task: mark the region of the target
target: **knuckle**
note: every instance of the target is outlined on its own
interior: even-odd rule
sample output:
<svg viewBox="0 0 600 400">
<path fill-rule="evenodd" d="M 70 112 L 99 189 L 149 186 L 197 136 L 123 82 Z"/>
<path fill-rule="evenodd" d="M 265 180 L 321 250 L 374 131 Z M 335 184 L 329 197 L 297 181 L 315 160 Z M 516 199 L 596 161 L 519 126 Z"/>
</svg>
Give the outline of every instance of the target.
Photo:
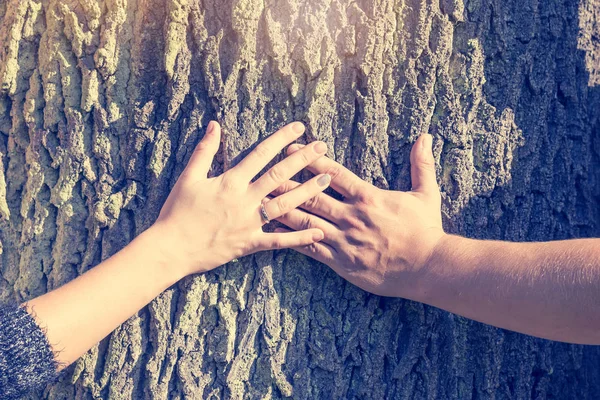
<svg viewBox="0 0 600 400">
<path fill-rule="evenodd" d="M 341 175 L 342 170 L 340 167 L 336 166 L 332 166 L 327 169 L 326 174 L 330 175 L 332 181 L 339 177 L 340 173 Z"/>
<path fill-rule="evenodd" d="M 310 164 L 312 162 L 312 158 L 308 151 L 305 151 L 304 149 L 299 152 L 301 161 L 306 165 Z"/>
<path fill-rule="evenodd" d="M 357 195 L 358 199 L 363 206 L 369 207 L 374 205 L 374 199 L 373 195 L 369 193 L 362 192 Z"/>
<path fill-rule="evenodd" d="M 366 207 L 367 209 L 376 205 L 377 203 L 377 192 L 378 188 L 373 189 L 375 190 L 362 190 L 358 191 L 357 197 L 360 202 L 361 204 L 362 202 L 362 207 Z"/>
<path fill-rule="evenodd" d="M 276 205 L 280 214 L 285 214 L 288 210 L 289 205 L 286 199 L 282 197 L 278 197 L 276 201 Z"/>
<path fill-rule="evenodd" d="M 320 196 L 318 195 L 311 198 L 304 202 L 304 206 L 309 209 L 317 209 L 320 202 L 319 198 Z"/>
<path fill-rule="evenodd" d="M 277 238 L 273 240 L 271 244 L 271 248 L 277 250 L 281 249 L 284 247 L 281 239 Z"/>
<path fill-rule="evenodd" d="M 308 252 L 312 254 L 318 254 L 319 252 L 318 246 L 317 245 L 313 243 L 313 244 L 308 245 L 305 247 Z"/>
<path fill-rule="evenodd" d="M 367 257 L 365 254 L 365 250 L 356 246 L 352 246 L 349 250 L 348 248 L 347 256 L 351 261 L 352 265 L 361 269 L 369 269 L 365 260 Z"/>
<path fill-rule="evenodd" d="M 288 192 L 291 190 L 290 186 L 288 182 L 285 182 L 279 186 L 274 190 L 271 193 L 274 195 L 278 196 Z"/>
<path fill-rule="evenodd" d="M 429 158 L 426 158 L 419 161 L 419 167 L 424 170 L 432 172 L 435 172 L 435 162 L 434 160 Z"/>
<path fill-rule="evenodd" d="M 280 186 L 270 192 L 271 195 L 275 196 L 279 196 L 285 193 L 286 192 L 285 189 Z"/>
<path fill-rule="evenodd" d="M 268 173 L 269 177 L 275 182 L 283 182 L 286 180 L 284 179 L 283 178 L 283 174 L 280 168 L 276 166 L 272 168 L 271 168 Z"/>
<path fill-rule="evenodd" d="M 346 216 L 344 219 L 345 224 L 348 230 L 354 229 L 358 227 L 360 224 L 360 222 L 358 218 L 354 216 Z"/>
<path fill-rule="evenodd" d="M 353 230 L 357 230 L 362 232 L 365 224 L 361 215 L 363 212 L 358 209 L 355 213 L 351 214 L 345 216 L 344 221 L 347 229 L 346 230 L 349 236 Z"/>
<path fill-rule="evenodd" d="M 254 150 L 257 156 L 261 158 L 267 158 L 271 154 L 270 149 L 267 145 L 261 143 Z"/>
<path fill-rule="evenodd" d="M 294 189 L 296 186 L 295 184 L 288 180 L 280 186 L 284 192 L 288 192 Z"/>
<path fill-rule="evenodd" d="M 312 229 L 314 226 L 312 219 L 310 215 L 305 215 L 307 216 L 304 216 L 301 222 L 301 225 L 303 229 Z"/>
</svg>

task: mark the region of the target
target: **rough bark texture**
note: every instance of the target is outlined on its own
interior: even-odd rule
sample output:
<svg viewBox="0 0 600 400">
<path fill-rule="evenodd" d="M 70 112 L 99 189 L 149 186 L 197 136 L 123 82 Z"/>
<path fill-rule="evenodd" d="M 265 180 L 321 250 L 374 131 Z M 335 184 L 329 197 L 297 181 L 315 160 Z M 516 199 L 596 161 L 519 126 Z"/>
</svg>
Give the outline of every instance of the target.
<svg viewBox="0 0 600 400">
<path fill-rule="evenodd" d="M 330 155 L 379 187 L 407 190 L 410 186 L 408 156 L 411 145 L 421 133 L 433 133 L 446 230 L 475 237 L 518 241 L 600 236 L 600 82 L 600 0 L 0 0 L 0 272 L 0 300 L 33 298 L 65 283 L 113 254 L 150 225 L 210 119 L 219 119 L 225 130 L 215 174 L 236 163 L 257 142 L 287 122 L 300 119 L 308 125 L 308 139 L 322 139 L 330 145 Z M 550 342 L 488 327 L 415 302 L 372 296 L 348 284 L 327 268 L 290 251 L 247 257 L 207 274 L 185 279 L 161 295 L 71 367 L 65 379 L 37 395 L 41 398 L 159 398 L 367 398 L 597 398 L 600 390 L 600 353 L 597 348 Z"/>
</svg>

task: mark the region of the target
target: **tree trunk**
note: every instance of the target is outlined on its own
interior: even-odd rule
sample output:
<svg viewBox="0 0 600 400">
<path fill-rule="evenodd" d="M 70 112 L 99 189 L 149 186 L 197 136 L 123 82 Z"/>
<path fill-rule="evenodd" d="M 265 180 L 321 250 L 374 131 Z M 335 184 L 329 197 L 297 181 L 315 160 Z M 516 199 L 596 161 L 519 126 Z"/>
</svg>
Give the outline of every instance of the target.
<svg viewBox="0 0 600 400">
<path fill-rule="evenodd" d="M 220 120 L 224 130 L 223 143 L 213 170 L 216 175 L 239 161 L 255 144 L 284 124 L 299 119 L 308 126 L 307 138 L 327 141 L 331 156 L 380 188 L 409 190 L 409 148 L 421 133 L 433 134 L 446 231 L 475 237 L 527 241 L 600 236 L 600 120 L 600 0 L 308 0 L 0 0 L 0 272 L 0 300 L 33 298 L 66 283 L 116 252 L 152 223 L 210 119 Z M 207 274 L 186 278 L 160 296 L 75 363 L 60 382 L 37 394 L 40 399 L 293 398 L 300 399 L 597 398 L 600 387 L 600 353 L 597 348 L 550 342 L 486 326 L 419 303 L 370 295 L 343 281 L 330 269 L 288 250 L 243 258 Z"/>
</svg>

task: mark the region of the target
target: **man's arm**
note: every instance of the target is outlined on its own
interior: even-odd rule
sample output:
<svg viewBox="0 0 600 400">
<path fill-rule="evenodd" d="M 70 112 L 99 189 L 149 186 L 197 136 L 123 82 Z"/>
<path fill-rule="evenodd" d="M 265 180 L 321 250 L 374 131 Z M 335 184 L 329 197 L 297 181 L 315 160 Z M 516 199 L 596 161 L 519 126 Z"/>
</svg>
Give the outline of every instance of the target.
<svg viewBox="0 0 600 400">
<path fill-rule="evenodd" d="M 320 228 L 326 237 L 317 244 L 295 248 L 300 252 L 327 264 L 341 276 L 358 286 L 375 294 L 405 298 L 426 303 L 487 324 L 549 339 L 575 343 L 600 344 L 600 239 L 594 239 L 539 243 L 519 243 L 473 240 L 443 233 L 441 217 L 441 197 L 435 174 L 435 164 L 431 148 L 432 136 L 423 134 L 414 145 L 411 154 L 412 191 L 405 192 L 381 190 L 363 181 L 343 166 L 325 157 L 313 162 L 308 169 L 315 173 L 327 173 L 332 176 L 331 187 L 344 196 L 343 202 L 321 193 L 300 207 L 305 211 L 295 210 L 277 219 L 292 229 Z M 281 193 L 296 187 L 298 183 L 290 181 L 273 193 Z M 290 154 L 302 146 L 294 145 L 287 150 Z"/>
<path fill-rule="evenodd" d="M 429 262 L 422 270 L 417 292 L 412 295 L 414 299 L 481 322 L 547 339 L 584 344 L 600 344 L 600 239 L 587 239 L 534 243 L 520 243 L 474 240 L 451 235 L 447 235 L 440 241 Z"/>
</svg>

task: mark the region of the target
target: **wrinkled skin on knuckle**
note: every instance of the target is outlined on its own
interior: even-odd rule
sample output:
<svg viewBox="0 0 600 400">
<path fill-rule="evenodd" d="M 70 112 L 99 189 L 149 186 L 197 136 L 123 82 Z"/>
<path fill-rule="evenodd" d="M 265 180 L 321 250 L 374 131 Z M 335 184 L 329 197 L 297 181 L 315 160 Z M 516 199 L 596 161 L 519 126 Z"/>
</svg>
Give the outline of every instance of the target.
<svg viewBox="0 0 600 400">
<path fill-rule="evenodd" d="M 318 248 L 316 244 L 315 245 L 314 243 L 307 246 L 305 246 L 305 248 L 310 254 L 317 255 L 320 253 Z"/>
<path fill-rule="evenodd" d="M 308 214 L 304 216 L 301 222 L 301 226 L 303 230 L 312 229 L 313 227 L 312 219 L 310 215 L 309 216 Z"/>
<path fill-rule="evenodd" d="M 300 153 L 300 158 L 303 164 L 306 165 L 310 164 L 311 163 L 313 158 L 311 154 L 312 148 L 310 149 L 303 148 L 299 153 Z"/>
<path fill-rule="evenodd" d="M 363 189 L 362 186 L 357 195 L 357 206 L 364 210 L 365 209 L 378 208 L 382 206 L 382 198 L 384 194 L 382 190 L 372 185 L 369 185 Z"/>
<path fill-rule="evenodd" d="M 268 173 L 269 178 L 274 182 L 280 183 L 284 183 L 283 174 L 281 170 L 281 167 L 277 166 L 275 166 L 269 170 Z"/>
<path fill-rule="evenodd" d="M 334 166 L 329 167 L 325 172 L 325 174 L 327 174 L 331 177 L 331 181 L 333 181 L 337 178 L 338 178 L 341 172 L 342 171 L 340 167 L 334 165 Z"/>
<path fill-rule="evenodd" d="M 274 191 L 273 190 L 273 194 L 278 196 L 279 195 L 289 192 L 291 189 L 292 191 L 292 186 L 290 182 L 288 181 L 287 181 L 282 184 Z"/>
<path fill-rule="evenodd" d="M 274 250 L 279 250 L 283 248 L 282 242 L 281 239 L 277 238 L 274 238 L 270 244 L 270 248 Z"/>
<path fill-rule="evenodd" d="M 288 204 L 286 199 L 282 197 L 278 197 L 275 201 L 276 201 L 276 207 L 280 216 L 288 212 L 289 210 L 289 204 Z"/>
<path fill-rule="evenodd" d="M 319 205 L 320 202 L 319 195 L 317 195 L 309 199 L 303 203 L 303 206 L 309 209 L 317 209 Z"/>
<path fill-rule="evenodd" d="M 254 150 L 256 155 L 261 158 L 265 159 L 268 158 L 271 153 L 269 146 L 264 144 L 265 143 L 260 143 L 260 144 L 256 146 Z"/>
</svg>

